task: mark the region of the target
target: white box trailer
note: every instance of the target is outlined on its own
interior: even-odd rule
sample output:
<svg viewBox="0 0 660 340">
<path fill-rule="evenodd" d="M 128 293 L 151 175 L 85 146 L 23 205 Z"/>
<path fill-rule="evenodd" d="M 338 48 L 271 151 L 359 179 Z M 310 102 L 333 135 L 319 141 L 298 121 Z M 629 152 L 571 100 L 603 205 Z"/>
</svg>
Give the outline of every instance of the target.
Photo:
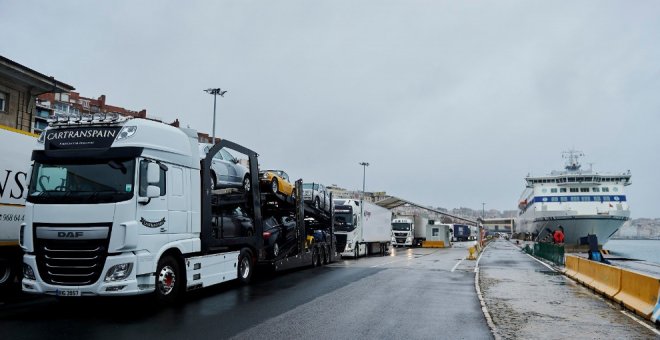
<svg viewBox="0 0 660 340">
<path fill-rule="evenodd" d="M 27 192 L 27 179 L 30 166 L 30 157 L 37 140 L 36 135 L 0 125 L 0 145 L 2 145 L 2 157 L 0 161 L 0 215 L 0 288 L 6 288 L 17 282 L 22 265 L 19 243 L 19 234 L 20 226 L 24 221 L 25 200 Z"/>
<path fill-rule="evenodd" d="M 363 255 L 375 254 L 377 253 L 383 255 L 388 251 L 391 238 L 391 211 L 369 202 L 351 199 L 334 199 L 335 211 L 335 223 L 337 243 L 337 251 L 343 256 L 350 256 L 356 258 Z"/>
</svg>

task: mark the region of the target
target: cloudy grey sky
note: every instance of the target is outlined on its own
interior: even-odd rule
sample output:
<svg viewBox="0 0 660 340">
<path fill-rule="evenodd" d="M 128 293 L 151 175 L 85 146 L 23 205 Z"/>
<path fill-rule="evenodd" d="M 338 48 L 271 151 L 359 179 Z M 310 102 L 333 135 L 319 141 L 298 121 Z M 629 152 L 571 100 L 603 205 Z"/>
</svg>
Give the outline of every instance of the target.
<svg viewBox="0 0 660 340">
<path fill-rule="evenodd" d="M 212 120 L 212 97 L 201 90 L 216 86 L 230 91 L 219 101 L 217 134 L 260 152 L 262 166 L 286 169 L 292 176 L 358 190 L 362 182 L 361 160 L 372 164 L 367 170 L 367 190 L 383 191 L 423 204 L 450 208 L 459 207 L 515 209 L 527 173 L 541 175 L 562 167 L 561 151 L 571 148 L 582 150 L 598 172 L 619 172 L 631 170 L 633 183 L 627 191 L 633 217 L 660 217 L 660 136 L 660 1 L 252 1 L 0 1 L 0 29 L 4 37 L 0 50 L 2 55 L 74 86 L 85 97 L 108 96 L 108 103 L 136 110 L 146 108 L 149 114 L 168 121 L 178 118 L 183 125 L 209 132 Z"/>
</svg>

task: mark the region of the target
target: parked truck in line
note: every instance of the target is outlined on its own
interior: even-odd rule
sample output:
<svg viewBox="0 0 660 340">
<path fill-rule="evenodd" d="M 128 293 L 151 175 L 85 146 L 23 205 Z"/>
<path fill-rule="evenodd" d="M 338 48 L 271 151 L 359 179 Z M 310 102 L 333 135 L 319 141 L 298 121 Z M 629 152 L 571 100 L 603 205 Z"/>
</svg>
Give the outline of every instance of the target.
<svg viewBox="0 0 660 340">
<path fill-rule="evenodd" d="M 24 292 L 62 296 L 132 295 L 153 293 L 160 301 L 171 302 L 180 298 L 184 292 L 236 279 L 249 283 L 258 263 L 278 269 L 326 263 L 335 259 L 332 213 L 325 213 L 298 200 L 292 201 L 271 192 L 260 192 L 257 153 L 227 140 L 220 141 L 200 156 L 196 131 L 143 119 L 127 119 L 115 116 L 95 116 L 53 121 L 40 137 L 38 146 L 32 153 L 32 170 L 29 183 L 24 222 L 20 226 L 20 245 L 25 253 L 22 286 Z M 250 188 L 240 186 L 219 190 L 212 189 L 211 160 L 222 148 L 249 159 Z M 273 254 L 265 250 L 264 240 L 272 235 L 264 230 L 264 219 L 276 216 L 280 221 L 296 219 L 294 244 Z M 307 236 L 321 231 L 327 234 L 312 244 L 307 242 Z M 302 197 L 302 180 L 296 182 L 297 197 Z"/>
<path fill-rule="evenodd" d="M 405 246 L 414 247 L 421 246 L 422 242 L 426 240 L 426 227 L 429 222 L 428 218 L 417 214 L 413 215 L 399 215 L 392 219 L 391 226 L 391 241 L 393 245 L 397 247 L 401 246 L 401 247 Z"/>
<path fill-rule="evenodd" d="M 0 204 L 0 291 L 12 289 L 19 289 L 19 282 L 22 265 L 22 253 L 19 243 L 19 234 L 20 226 L 24 221 L 25 198 L 27 194 L 27 174 L 29 170 L 30 155 L 37 140 L 36 135 L 0 125 L 0 143 L 3 147 L 3 154 L 0 160 Z"/>
<path fill-rule="evenodd" d="M 335 232 L 337 241 L 337 251 L 342 256 L 348 256 L 357 258 L 363 255 L 378 254 L 383 255 L 389 251 L 391 228 L 390 223 L 392 214 L 389 210 L 366 201 L 351 199 L 334 199 Z"/>
<path fill-rule="evenodd" d="M 468 225 L 462 224 L 454 224 L 452 225 L 453 231 L 453 240 L 456 241 L 466 241 L 470 240 L 475 236 L 472 232 L 472 227 Z"/>
</svg>

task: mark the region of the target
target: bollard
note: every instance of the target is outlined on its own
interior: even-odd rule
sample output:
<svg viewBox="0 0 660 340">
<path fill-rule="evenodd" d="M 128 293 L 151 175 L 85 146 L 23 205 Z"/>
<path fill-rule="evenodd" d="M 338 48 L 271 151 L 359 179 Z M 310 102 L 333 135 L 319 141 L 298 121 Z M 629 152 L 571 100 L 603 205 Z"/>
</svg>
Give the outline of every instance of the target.
<svg viewBox="0 0 660 340">
<path fill-rule="evenodd" d="M 469 252 L 468 260 L 476 260 L 476 255 L 475 257 L 476 249 L 474 246 L 468 248 Z"/>
</svg>

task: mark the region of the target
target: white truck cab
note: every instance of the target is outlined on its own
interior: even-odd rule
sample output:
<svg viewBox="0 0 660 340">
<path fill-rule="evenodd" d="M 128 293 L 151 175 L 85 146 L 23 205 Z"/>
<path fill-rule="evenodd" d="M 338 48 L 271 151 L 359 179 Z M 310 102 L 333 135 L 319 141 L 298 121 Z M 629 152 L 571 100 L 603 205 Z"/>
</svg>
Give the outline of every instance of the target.
<svg viewBox="0 0 660 340">
<path fill-rule="evenodd" d="M 134 295 L 154 292 L 166 299 L 181 290 L 209 285 L 237 278 L 238 251 L 229 251 L 213 254 L 202 254 L 201 225 L 201 208 L 200 157 L 196 133 L 149 120 L 96 116 L 87 120 L 64 121 L 47 128 L 39 139 L 41 144 L 32 154 L 32 169 L 25 211 L 25 221 L 20 230 L 21 246 L 24 252 L 24 276 L 22 287 L 25 292 L 67 296 L 110 295 Z"/>
</svg>

